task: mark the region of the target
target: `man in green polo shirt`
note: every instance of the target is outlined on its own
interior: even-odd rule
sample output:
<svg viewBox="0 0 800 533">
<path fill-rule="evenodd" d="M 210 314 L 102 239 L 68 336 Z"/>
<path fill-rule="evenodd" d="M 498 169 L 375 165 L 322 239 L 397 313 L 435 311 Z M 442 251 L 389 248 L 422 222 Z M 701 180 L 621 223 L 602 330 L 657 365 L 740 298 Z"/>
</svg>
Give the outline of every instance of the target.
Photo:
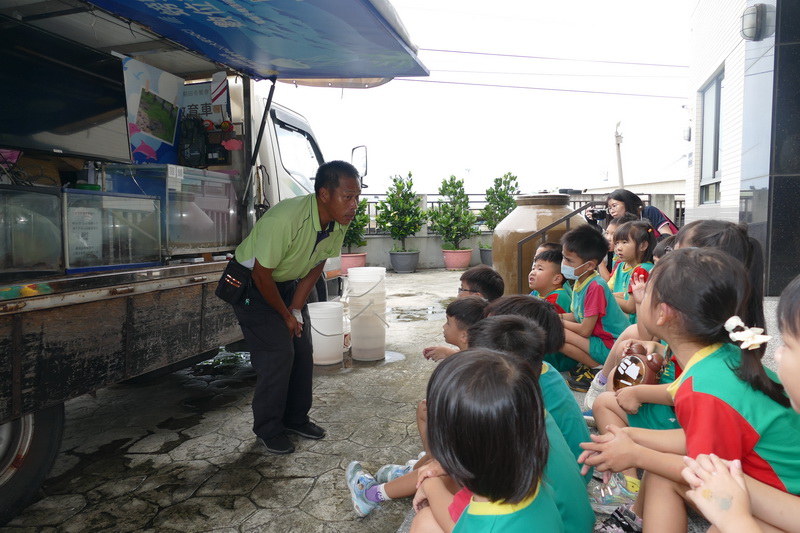
<svg viewBox="0 0 800 533">
<path fill-rule="evenodd" d="M 233 306 L 251 354 L 251 361 L 257 376 L 252 404 L 254 419 L 253 429 L 260 443 L 272 454 L 289 454 L 295 450 L 287 434 L 291 433 L 312 439 L 322 439 L 326 431 L 309 420 L 308 413 L 312 404 L 312 378 L 313 366 L 311 333 L 306 300 L 323 271 L 325 260 L 340 254 L 346 227 L 356 215 L 360 192 L 359 174 L 355 167 L 343 161 L 333 161 L 320 166 L 316 175 L 314 194 L 283 200 L 265 213 L 235 252 L 235 260 L 252 270 L 253 285 L 248 288 L 246 298 Z"/>
</svg>

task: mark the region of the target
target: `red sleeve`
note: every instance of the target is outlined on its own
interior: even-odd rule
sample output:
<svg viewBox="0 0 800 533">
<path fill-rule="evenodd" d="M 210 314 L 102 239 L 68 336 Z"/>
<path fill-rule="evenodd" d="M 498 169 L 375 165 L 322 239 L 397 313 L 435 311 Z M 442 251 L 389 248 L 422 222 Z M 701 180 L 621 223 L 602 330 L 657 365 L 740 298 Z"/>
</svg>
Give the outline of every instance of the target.
<svg viewBox="0 0 800 533">
<path fill-rule="evenodd" d="M 649 271 L 640 267 L 636 267 L 631 275 L 631 280 L 636 279 L 639 275 L 644 276 L 644 280 L 646 283 L 649 278 Z M 627 292 L 632 295 L 632 284 L 629 282 L 628 290 Z"/>
<path fill-rule="evenodd" d="M 586 295 L 584 301 L 584 317 L 588 317 L 595 316 L 602 317 L 606 315 L 607 302 L 603 288 L 597 283 L 591 283 L 586 290 Z"/>
<path fill-rule="evenodd" d="M 554 292 L 554 293 L 549 294 L 545 299 L 547 301 L 551 303 L 554 307 L 557 313 L 561 314 L 565 313 L 565 311 L 557 302 L 558 298 L 558 294 Z"/>
<path fill-rule="evenodd" d="M 472 497 L 472 493 L 468 488 L 463 488 L 454 495 L 452 502 L 448 508 L 450 515 L 454 522 L 458 522 L 459 518 L 470 502 Z"/>
<path fill-rule="evenodd" d="M 695 457 L 700 454 L 708 454 L 713 453 L 726 460 L 743 459 L 752 451 L 759 438 L 758 434 L 741 414 L 716 396 L 692 390 L 692 376 L 681 385 L 675 398 L 675 409 L 678 421 L 685 432 L 687 453 L 688 457 Z"/>
</svg>

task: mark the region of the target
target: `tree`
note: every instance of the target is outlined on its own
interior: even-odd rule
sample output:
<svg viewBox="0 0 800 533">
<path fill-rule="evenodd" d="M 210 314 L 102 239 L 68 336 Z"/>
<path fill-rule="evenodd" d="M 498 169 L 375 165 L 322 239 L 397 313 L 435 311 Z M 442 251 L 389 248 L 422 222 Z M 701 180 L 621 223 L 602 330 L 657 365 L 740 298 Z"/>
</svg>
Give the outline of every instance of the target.
<svg viewBox="0 0 800 533">
<path fill-rule="evenodd" d="M 366 225 L 369 223 L 369 215 L 367 211 L 368 205 L 367 199 L 360 199 L 355 217 L 348 226 L 343 241 L 343 246 L 347 247 L 347 253 L 352 253 L 351 248 L 365 246 L 367 243 L 364 238 Z"/>
<path fill-rule="evenodd" d="M 516 175 L 507 172 L 502 178 L 495 178 L 492 186 L 486 190 L 486 205 L 481 211 L 480 215 L 483 219 L 485 224 L 490 231 L 494 231 L 497 226 L 516 206 L 515 196 L 520 193 Z"/>
<path fill-rule="evenodd" d="M 443 248 L 448 249 L 458 250 L 462 241 L 479 233 L 476 225 L 478 217 L 470 210 L 469 199 L 464 188 L 464 181 L 458 179 L 454 176 L 450 176 L 450 178 L 443 180 L 438 192 L 443 197 L 437 206 L 431 209 L 429 215 L 430 224 L 429 229 L 442 237 L 444 243 Z"/>
<path fill-rule="evenodd" d="M 412 174 L 409 170 L 407 179 L 395 174 L 392 184 L 387 191 L 387 198 L 379 202 L 377 209 L 376 222 L 378 229 L 389 232 L 392 239 L 401 242 L 401 251 L 407 252 L 405 239 L 416 234 L 421 228 L 425 220 L 425 213 L 419 205 L 419 199 L 413 188 Z"/>
</svg>

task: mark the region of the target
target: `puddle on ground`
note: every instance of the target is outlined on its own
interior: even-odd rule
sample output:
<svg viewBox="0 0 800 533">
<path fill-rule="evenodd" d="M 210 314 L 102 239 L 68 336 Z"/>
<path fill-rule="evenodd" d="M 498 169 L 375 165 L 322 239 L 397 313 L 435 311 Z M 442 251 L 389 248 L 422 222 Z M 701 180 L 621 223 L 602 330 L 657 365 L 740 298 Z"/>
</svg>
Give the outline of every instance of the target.
<svg viewBox="0 0 800 533">
<path fill-rule="evenodd" d="M 405 355 L 401 353 L 392 351 L 386 351 L 385 356 L 384 363 L 391 363 L 404 360 L 406 359 Z"/>
<path fill-rule="evenodd" d="M 436 305 L 423 308 L 399 308 L 387 307 L 386 314 L 392 320 L 398 322 L 410 322 L 423 321 L 441 318 L 441 316 L 444 312 L 444 308 Z"/>
</svg>

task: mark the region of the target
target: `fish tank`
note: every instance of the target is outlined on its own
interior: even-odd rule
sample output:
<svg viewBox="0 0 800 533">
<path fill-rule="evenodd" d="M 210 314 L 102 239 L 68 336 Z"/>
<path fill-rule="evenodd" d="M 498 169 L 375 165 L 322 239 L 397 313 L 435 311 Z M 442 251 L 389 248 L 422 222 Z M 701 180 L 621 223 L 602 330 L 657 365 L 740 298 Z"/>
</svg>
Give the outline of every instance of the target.
<svg viewBox="0 0 800 533">
<path fill-rule="evenodd" d="M 62 240 L 63 231 L 62 224 L 61 191 L 56 187 L 40 187 L 9 185 L 0 185 L 0 281 L 12 281 L 33 275 L 63 274 L 64 262 Z"/>
<path fill-rule="evenodd" d="M 150 165 L 132 165 L 110 164 L 105 166 L 104 190 L 109 192 L 158 197 L 160 204 L 162 255 L 166 258 L 183 255 L 226 252 L 235 248 L 241 239 L 240 223 L 237 214 L 237 207 L 236 174 L 171 165 L 154 164 Z"/>
<path fill-rule="evenodd" d="M 68 274 L 83 272 L 158 265 L 161 261 L 161 231 L 160 200 L 157 196 L 110 193 L 91 190 L 66 189 L 63 194 L 63 220 L 65 269 Z"/>
</svg>

